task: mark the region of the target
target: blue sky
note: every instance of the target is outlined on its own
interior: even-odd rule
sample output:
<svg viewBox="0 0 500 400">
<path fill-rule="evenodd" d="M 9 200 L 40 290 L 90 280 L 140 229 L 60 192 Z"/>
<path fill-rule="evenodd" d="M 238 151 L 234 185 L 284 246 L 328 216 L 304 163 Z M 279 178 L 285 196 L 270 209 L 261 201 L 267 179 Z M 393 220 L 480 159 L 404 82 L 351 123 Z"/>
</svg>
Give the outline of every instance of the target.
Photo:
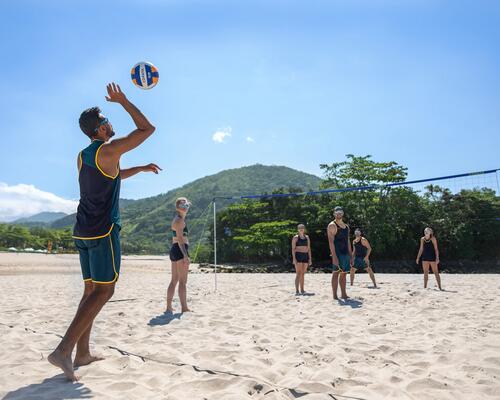
<svg viewBox="0 0 500 400">
<path fill-rule="evenodd" d="M 409 168 L 409 177 L 414 179 L 500 167 L 500 3 L 493 1 L 386 1 L 378 0 L 312 1 L 105 1 L 21 1 L 3 3 L 0 18 L 0 52 L 5 70 L 0 100 L 3 128 L 0 152 L 0 209 L 0 220 L 17 211 L 11 196 L 8 213 L 1 197 L 21 184 L 68 200 L 78 199 L 76 155 L 88 142 L 76 123 L 82 109 L 98 104 L 111 121 L 118 135 L 128 133 L 134 125 L 119 105 L 104 102 L 105 86 L 108 81 L 117 81 L 128 96 L 158 128 L 153 137 L 136 151 L 124 157 L 122 167 L 155 162 L 165 169 L 160 176 L 142 174 L 124 182 L 121 197 L 138 198 L 158 194 L 200 177 L 223 170 L 256 163 L 284 165 L 320 175 L 319 164 L 343 160 L 345 154 L 370 155 L 381 161 L 395 160 Z M 129 77 L 131 67 L 140 60 L 151 60 L 160 71 L 160 83 L 147 92 L 133 87 Z M 230 133 L 221 144 L 212 139 L 217 131 Z"/>
</svg>

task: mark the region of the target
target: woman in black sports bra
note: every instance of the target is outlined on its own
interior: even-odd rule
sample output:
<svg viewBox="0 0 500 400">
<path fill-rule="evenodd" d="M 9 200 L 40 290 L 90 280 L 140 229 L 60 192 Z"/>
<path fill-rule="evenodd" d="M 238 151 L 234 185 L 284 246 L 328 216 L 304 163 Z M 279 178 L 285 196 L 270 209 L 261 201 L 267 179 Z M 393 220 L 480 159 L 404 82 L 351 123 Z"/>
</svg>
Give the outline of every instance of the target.
<svg viewBox="0 0 500 400">
<path fill-rule="evenodd" d="M 172 303 L 173 298 L 177 284 L 179 285 L 178 292 L 181 305 L 181 312 L 186 312 L 190 311 L 187 305 L 187 281 L 190 262 L 188 250 L 189 246 L 188 234 L 188 230 L 185 219 L 191 204 L 186 197 L 181 197 L 176 200 L 176 214 L 171 224 L 172 232 L 172 245 L 170 251 L 170 257 L 172 269 L 171 281 L 167 290 L 167 312 L 173 312 Z"/>
<path fill-rule="evenodd" d="M 305 226 L 302 224 L 298 224 L 298 234 L 293 237 L 292 242 L 292 257 L 296 272 L 295 285 L 296 291 L 296 295 L 305 294 L 304 287 L 304 276 L 307 269 L 312 263 L 310 240 L 308 236 L 305 233 Z"/>
<path fill-rule="evenodd" d="M 442 290 L 440 276 L 438 267 L 439 261 L 439 254 L 437 242 L 436 238 L 434 237 L 432 228 L 426 227 L 424 230 L 424 236 L 420 240 L 420 246 L 418 254 L 416 260 L 417 265 L 421 259 L 422 263 L 424 275 L 424 288 L 427 288 L 429 268 L 431 268 L 435 276 L 439 289 Z"/>
</svg>

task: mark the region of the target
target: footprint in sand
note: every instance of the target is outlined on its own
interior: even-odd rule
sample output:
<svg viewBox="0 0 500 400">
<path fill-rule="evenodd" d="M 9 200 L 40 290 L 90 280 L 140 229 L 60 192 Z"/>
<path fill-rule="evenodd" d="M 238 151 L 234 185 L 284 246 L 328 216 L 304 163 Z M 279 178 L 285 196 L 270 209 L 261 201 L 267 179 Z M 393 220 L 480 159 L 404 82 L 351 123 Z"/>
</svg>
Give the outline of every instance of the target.
<svg viewBox="0 0 500 400">
<path fill-rule="evenodd" d="M 485 362 L 494 364 L 495 365 L 500 367 L 500 357 L 488 357 L 484 359 Z"/>
<path fill-rule="evenodd" d="M 118 392 L 127 391 L 133 389 L 137 387 L 137 384 L 134 382 L 116 382 L 112 384 L 107 386 L 107 389 L 111 391 L 120 391 Z"/>
<path fill-rule="evenodd" d="M 382 351 L 380 352 L 386 353 L 390 351 L 391 349 L 392 351 L 392 347 L 385 345 L 381 345 L 379 346 L 378 346 L 377 350 Z"/>
<path fill-rule="evenodd" d="M 399 383 L 403 381 L 403 379 L 399 377 L 395 376 L 393 376 L 390 378 L 390 382 L 393 383 Z"/>
<path fill-rule="evenodd" d="M 391 356 L 394 357 L 406 357 L 414 355 L 417 355 L 425 353 L 424 351 L 420 350 L 407 349 L 405 350 L 398 350 L 392 353 Z"/>
<path fill-rule="evenodd" d="M 446 383 L 434 380 L 435 379 L 428 378 L 424 378 L 426 379 L 419 379 L 414 381 L 407 385 L 407 390 L 410 391 L 418 391 L 432 389 L 438 389 L 445 390 L 449 389 L 448 385 Z"/>
<path fill-rule="evenodd" d="M 371 334 L 385 334 L 389 332 L 385 327 L 375 327 L 368 329 L 368 331 Z"/>
</svg>

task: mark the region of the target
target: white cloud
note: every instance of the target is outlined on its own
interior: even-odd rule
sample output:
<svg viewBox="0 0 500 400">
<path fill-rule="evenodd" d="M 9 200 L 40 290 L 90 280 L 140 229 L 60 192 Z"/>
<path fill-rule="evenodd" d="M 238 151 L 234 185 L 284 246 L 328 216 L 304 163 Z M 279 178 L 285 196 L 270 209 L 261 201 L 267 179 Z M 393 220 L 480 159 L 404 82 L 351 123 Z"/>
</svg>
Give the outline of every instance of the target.
<svg viewBox="0 0 500 400">
<path fill-rule="evenodd" d="M 232 131 L 231 127 L 225 127 L 227 128 L 219 129 L 215 132 L 214 133 L 212 137 L 212 140 L 218 143 L 224 143 L 224 142 L 227 137 L 231 137 L 231 131 Z"/>
<path fill-rule="evenodd" d="M 255 139 L 249 136 L 247 136 L 246 139 L 247 142 L 251 143 L 255 142 Z"/>
<path fill-rule="evenodd" d="M 74 213 L 79 202 L 62 198 L 52 193 L 37 189 L 34 185 L 20 184 L 10 186 L 6 183 L 0 182 L 0 221 L 11 221 L 19 218 L 33 215 L 44 211 Z"/>
</svg>

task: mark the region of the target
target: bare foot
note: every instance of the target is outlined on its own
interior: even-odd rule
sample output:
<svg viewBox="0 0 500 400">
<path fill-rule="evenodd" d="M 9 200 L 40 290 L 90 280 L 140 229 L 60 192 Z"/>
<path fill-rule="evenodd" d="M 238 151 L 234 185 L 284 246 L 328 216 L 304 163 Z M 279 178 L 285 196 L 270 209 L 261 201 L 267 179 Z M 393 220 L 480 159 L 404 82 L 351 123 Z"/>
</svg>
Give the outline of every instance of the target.
<svg viewBox="0 0 500 400">
<path fill-rule="evenodd" d="M 183 308 L 181 311 L 181 313 L 190 312 L 192 311 L 188 308 Z"/>
<path fill-rule="evenodd" d="M 345 295 L 341 297 L 343 300 L 346 300 L 350 298 L 349 296 Z"/>
<path fill-rule="evenodd" d="M 174 312 L 172 308 L 167 308 L 165 312 L 165 313 L 169 314 L 173 314 Z"/>
<path fill-rule="evenodd" d="M 339 300 L 338 296 L 336 295 L 334 295 L 333 298 L 335 300 Z"/>
<path fill-rule="evenodd" d="M 78 381 L 79 378 L 74 374 L 73 365 L 72 366 L 71 356 L 64 356 L 60 351 L 56 349 L 55 351 L 48 356 L 48 361 L 53 365 L 61 369 L 67 378 L 69 380 L 73 382 Z"/>
<path fill-rule="evenodd" d="M 79 356 L 75 356 L 75 359 L 72 366 L 77 367 L 84 366 L 96 361 L 100 361 L 105 359 L 103 358 L 105 357 L 93 356 L 89 354 L 85 354 L 87 355 Z"/>
</svg>

